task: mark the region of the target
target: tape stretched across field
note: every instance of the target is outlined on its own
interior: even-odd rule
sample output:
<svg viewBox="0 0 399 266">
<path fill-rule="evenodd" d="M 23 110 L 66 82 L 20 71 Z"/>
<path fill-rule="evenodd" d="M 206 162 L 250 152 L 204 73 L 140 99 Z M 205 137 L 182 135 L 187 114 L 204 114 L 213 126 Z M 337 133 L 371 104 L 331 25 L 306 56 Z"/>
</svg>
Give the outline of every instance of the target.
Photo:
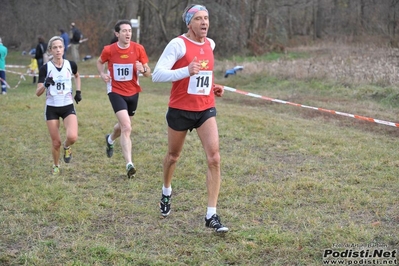
<svg viewBox="0 0 399 266">
<path fill-rule="evenodd" d="M 320 111 L 329 113 L 357 119 L 370 122 L 386 125 L 394 127 L 399 127 L 399 123 L 397 123 L 381 120 L 363 116 L 332 110 L 309 106 L 295 103 L 287 101 L 271 98 L 256 94 L 240 90 L 226 86 L 223 86 L 225 90 L 237 93 L 256 98 L 258 98 L 269 101 L 278 103 L 291 105 L 304 108 Z"/>
<path fill-rule="evenodd" d="M 356 119 L 375 123 L 394 127 L 399 128 L 399 123 L 391 122 L 364 116 L 342 112 L 316 107 L 309 106 L 291 102 L 277 99 L 264 96 L 244 91 L 233 88 L 232 87 L 224 86 L 225 90 L 252 97 L 261 99 L 277 103 L 285 104 L 314 110 L 325 112 L 332 114 L 339 115 Z M 21 75 L 21 78 L 17 85 L 13 88 L 19 87 L 18 86 L 21 81 L 21 79 L 25 79 L 23 75 L 34 76 L 36 74 L 25 74 L 13 71 L 6 70 L 6 72 L 12 73 Z M 99 78 L 101 75 L 80 75 L 81 78 Z M 12 65 L 8 65 L 9 67 L 20 68 L 26 67 L 27 66 Z"/>
</svg>

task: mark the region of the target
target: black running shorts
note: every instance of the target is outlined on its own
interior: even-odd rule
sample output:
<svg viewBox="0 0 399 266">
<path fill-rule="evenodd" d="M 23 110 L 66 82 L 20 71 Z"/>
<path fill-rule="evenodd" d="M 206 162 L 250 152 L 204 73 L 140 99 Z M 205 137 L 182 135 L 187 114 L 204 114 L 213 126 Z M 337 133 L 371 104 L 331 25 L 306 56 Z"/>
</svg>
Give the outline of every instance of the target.
<svg viewBox="0 0 399 266">
<path fill-rule="evenodd" d="M 59 107 L 50 106 L 46 106 L 45 111 L 45 120 L 59 120 L 59 118 L 65 119 L 68 115 L 72 115 L 70 114 L 76 115 L 76 113 L 75 108 L 73 104 L 70 104 L 70 105 Z"/>
<path fill-rule="evenodd" d="M 122 96 L 113 92 L 109 92 L 108 95 L 110 101 L 113 109 L 115 114 L 116 113 L 121 110 L 127 110 L 129 116 L 134 116 L 135 113 L 138 105 L 139 93 L 134 94 L 136 95 L 130 96 Z"/>
<path fill-rule="evenodd" d="M 188 111 L 172 108 L 169 107 L 166 115 L 166 119 L 169 127 L 177 131 L 184 131 L 188 130 L 192 131 L 194 128 L 198 128 L 208 119 L 216 116 L 216 108 L 214 107 L 208 109 L 203 111 Z"/>
</svg>

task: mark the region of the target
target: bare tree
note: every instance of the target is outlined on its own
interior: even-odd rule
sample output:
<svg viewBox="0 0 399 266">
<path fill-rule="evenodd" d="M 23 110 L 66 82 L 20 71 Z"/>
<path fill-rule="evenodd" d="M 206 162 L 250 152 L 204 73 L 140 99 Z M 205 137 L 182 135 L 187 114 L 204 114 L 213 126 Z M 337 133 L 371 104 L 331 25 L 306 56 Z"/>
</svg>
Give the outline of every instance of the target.
<svg viewBox="0 0 399 266">
<path fill-rule="evenodd" d="M 280 45 L 284 46 L 288 40 L 303 36 L 302 38 L 327 38 L 345 36 L 375 35 L 394 39 L 397 34 L 399 0 L 237 0 L 202 0 L 201 4 L 206 5 L 210 13 L 210 22 L 209 37 L 213 38 L 217 45 L 215 52 L 217 56 L 229 56 L 235 54 L 260 54 L 268 52 Z M 72 20 L 90 40 L 82 46 L 82 51 L 95 55 L 99 54 L 104 45 L 108 44 L 113 35 L 113 27 L 118 20 L 125 19 L 140 18 L 140 42 L 144 45 L 151 56 L 156 56 L 161 53 L 164 47 L 172 38 L 184 33 L 187 29 L 181 18 L 182 11 L 192 1 L 188 0 L 54 0 L 1 0 L 0 33 L 4 43 L 12 49 L 28 50 L 36 45 L 38 35 L 43 35 L 46 39 L 59 34 L 59 28 L 68 30 Z"/>
</svg>

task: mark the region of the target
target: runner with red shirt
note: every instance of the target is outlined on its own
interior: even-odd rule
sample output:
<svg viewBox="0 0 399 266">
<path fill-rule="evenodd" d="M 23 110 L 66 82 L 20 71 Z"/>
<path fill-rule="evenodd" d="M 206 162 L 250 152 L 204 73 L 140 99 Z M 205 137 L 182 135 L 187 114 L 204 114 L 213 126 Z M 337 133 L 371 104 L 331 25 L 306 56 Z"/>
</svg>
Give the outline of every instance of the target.
<svg viewBox="0 0 399 266">
<path fill-rule="evenodd" d="M 204 148 L 207 160 L 206 184 L 208 193 L 207 212 L 205 218 L 205 226 L 213 229 L 219 233 L 227 232 L 229 229 L 222 224 L 216 210 L 221 181 L 220 166 L 219 139 L 216 118 L 215 95 L 219 97 L 223 95 L 223 86 L 214 84 L 213 70 L 214 66 L 214 56 L 213 51 L 215 44 L 213 40 L 207 37 L 209 25 L 209 14 L 205 6 L 199 5 L 192 5 L 187 7 L 183 13 L 183 20 L 186 24 L 188 29 L 186 33 L 171 40 L 164 50 L 154 70 L 152 78 L 153 82 L 172 82 L 172 86 L 166 119 L 168 124 L 168 150 L 163 162 L 163 185 L 160 206 L 161 215 L 165 217 L 170 215 L 172 190 L 171 183 L 176 164 L 181 154 L 187 133 L 195 128 Z"/>
<path fill-rule="evenodd" d="M 118 120 L 113 129 L 112 133 L 106 135 L 106 153 L 109 158 L 113 155 L 114 142 L 119 136 L 123 155 L 126 162 L 127 177 L 130 178 L 134 177 L 136 170 L 132 158 L 132 145 L 130 137 L 131 133 L 131 119 L 135 114 L 138 104 L 139 94 L 142 90 L 139 84 L 139 73 L 146 77 L 151 76 L 151 70 L 148 64 L 148 57 L 143 46 L 132 41 L 131 42 L 132 28 L 129 20 L 122 20 L 116 24 L 114 30 L 115 35 L 118 39 L 118 41 L 109 45 L 105 46 L 97 62 L 97 68 L 100 75 L 103 80 L 107 85 L 107 91 L 109 99 Z M 108 71 L 104 72 L 106 63 Z"/>
</svg>

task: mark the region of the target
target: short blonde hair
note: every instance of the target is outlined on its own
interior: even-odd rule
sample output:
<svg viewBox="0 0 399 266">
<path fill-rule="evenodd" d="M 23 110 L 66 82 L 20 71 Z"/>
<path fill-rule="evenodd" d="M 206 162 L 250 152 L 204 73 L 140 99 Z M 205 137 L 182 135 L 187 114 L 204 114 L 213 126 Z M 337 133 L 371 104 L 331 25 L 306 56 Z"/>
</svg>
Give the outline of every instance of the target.
<svg viewBox="0 0 399 266">
<path fill-rule="evenodd" d="M 64 46 L 65 46 L 64 42 L 62 38 L 63 37 L 58 36 L 54 36 L 49 40 L 47 50 L 50 51 L 51 49 L 51 47 L 54 41 L 59 40 L 61 41 Z"/>
</svg>

